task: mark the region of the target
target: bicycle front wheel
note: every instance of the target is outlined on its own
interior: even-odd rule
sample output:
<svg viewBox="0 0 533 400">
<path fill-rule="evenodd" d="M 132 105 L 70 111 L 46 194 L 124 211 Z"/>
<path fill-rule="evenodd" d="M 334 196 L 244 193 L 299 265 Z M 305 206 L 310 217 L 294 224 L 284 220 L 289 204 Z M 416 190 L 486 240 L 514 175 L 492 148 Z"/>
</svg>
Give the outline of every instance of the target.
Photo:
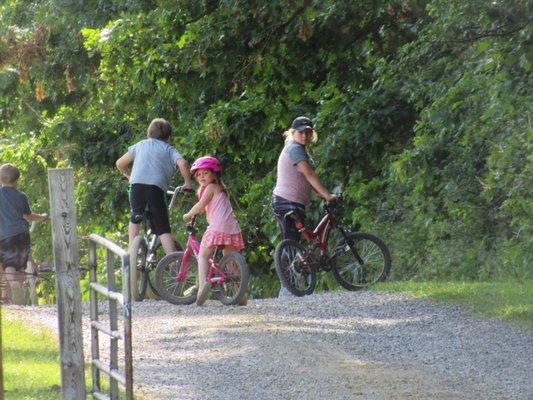
<svg viewBox="0 0 533 400">
<path fill-rule="evenodd" d="M 155 271 L 154 284 L 158 294 L 165 300 L 173 304 L 180 305 L 185 305 L 192 304 L 196 299 L 198 288 L 198 271 L 196 258 L 192 256 L 189 259 L 188 271 L 183 280 L 179 281 L 177 279 L 183 264 L 183 260 L 184 252 L 175 252 L 167 255 L 159 261 Z"/>
<path fill-rule="evenodd" d="M 147 246 L 146 242 L 142 236 L 136 236 L 131 245 L 129 257 L 130 257 L 130 276 L 131 298 L 135 301 L 141 301 L 145 298 L 148 282 L 147 259 L 148 246 Z"/>
<path fill-rule="evenodd" d="M 157 266 L 158 260 L 161 260 L 166 254 L 159 239 L 153 252 L 154 254 L 155 261 L 151 263 L 147 264 L 147 276 L 148 286 L 145 297 L 152 299 L 159 300 L 160 296 L 156 288 L 154 283 L 155 279 L 155 267 Z M 174 244 L 176 248 L 176 251 L 182 251 L 183 249 L 181 245 L 174 239 Z"/>
<path fill-rule="evenodd" d="M 275 265 L 277 274 L 282 284 L 293 294 L 297 296 L 304 296 L 312 293 L 316 285 L 316 272 L 306 259 L 305 250 L 298 242 L 290 239 L 285 239 L 280 242 L 275 251 Z"/>
<path fill-rule="evenodd" d="M 239 304 L 246 294 L 246 291 L 249 278 L 249 270 L 245 258 L 239 253 L 235 252 L 231 252 L 222 257 L 217 266 L 226 277 L 226 281 L 217 286 L 218 290 L 215 292 L 218 299 L 225 305 L 234 305 Z"/>
<path fill-rule="evenodd" d="M 367 287 L 379 281 L 385 281 L 390 272 L 391 264 L 391 257 L 388 249 L 384 243 L 374 235 L 358 232 L 347 232 L 348 239 L 341 239 L 334 249 L 332 260 L 332 272 L 335 279 L 341 286 L 348 290 L 355 290 Z"/>
</svg>

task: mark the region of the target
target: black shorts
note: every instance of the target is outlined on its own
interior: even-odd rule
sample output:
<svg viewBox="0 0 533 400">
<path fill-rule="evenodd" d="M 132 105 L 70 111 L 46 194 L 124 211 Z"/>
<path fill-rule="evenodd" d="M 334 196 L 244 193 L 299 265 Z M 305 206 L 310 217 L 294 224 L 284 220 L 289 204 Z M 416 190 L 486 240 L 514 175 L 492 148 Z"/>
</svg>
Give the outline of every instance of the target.
<svg viewBox="0 0 533 400">
<path fill-rule="evenodd" d="M 290 211 L 294 211 L 303 223 L 305 220 L 305 206 L 299 203 L 292 202 L 281 197 L 273 195 L 271 205 L 274 213 L 278 221 L 282 236 L 282 239 L 290 239 L 300 242 L 301 234 L 295 226 L 295 220 L 291 218 L 284 219 L 284 215 Z"/>
<path fill-rule="evenodd" d="M 140 223 L 146 214 L 149 220 L 152 232 L 157 235 L 161 235 L 166 233 L 170 233 L 170 228 L 166 198 L 164 191 L 156 185 L 137 184 L 132 184 L 130 188 L 130 194 L 131 216 L 130 221 L 133 223 Z M 149 211 L 145 214 L 145 210 Z"/>
<path fill-rule="evenodd" d="M 28 232 L 25 232 L 0 240 L 0 263 L 2 263 L 4 269 L 8 267 L 11 267 L 18 271 L 24 271 L 27 263 L 30 252 L 30 237 Z"/>
</svg>

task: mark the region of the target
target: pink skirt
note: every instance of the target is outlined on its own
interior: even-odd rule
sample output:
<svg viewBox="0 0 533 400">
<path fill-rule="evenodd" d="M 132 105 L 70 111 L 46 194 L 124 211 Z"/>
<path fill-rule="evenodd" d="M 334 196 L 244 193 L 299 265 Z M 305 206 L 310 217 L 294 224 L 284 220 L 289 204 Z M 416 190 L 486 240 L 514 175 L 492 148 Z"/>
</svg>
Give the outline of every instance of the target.
<svg viewBox="0 0 533 400">
<path fill-rule="evenodd" d="M 229 246 L 231 246 L 239 250 L 241 250 L 245 247 L 243 238 L 241 233 L 230 234 L 222 232 L 217 231 L 213 231 L 207 230 L 204 234 L 201 241 L 201 246 L 204 247 Z"/>
</svg>

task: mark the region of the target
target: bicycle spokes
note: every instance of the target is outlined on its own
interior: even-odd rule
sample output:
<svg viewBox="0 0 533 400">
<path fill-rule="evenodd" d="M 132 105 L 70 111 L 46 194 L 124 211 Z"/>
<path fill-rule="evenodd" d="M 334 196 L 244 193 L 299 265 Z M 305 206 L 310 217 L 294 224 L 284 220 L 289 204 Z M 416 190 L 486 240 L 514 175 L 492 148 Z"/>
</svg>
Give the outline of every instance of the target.
<svg viewBox="0 0 533 400">
<path fill-rule="evenodd" d="M 224 291 L 228 297 L 234 296 L 238 291 L 240 286 L 241 280 L 241 274 L 239 266 L 234 259 L 230 261 L 226 263 L 220 273 L 222 273 L 215 278 L 219 278 L 219 283 Z"/>
<path fill-rule="evenodd" d="M 287 245 L 282 248 L 280 260 L 283 272 L 287 284 L 299 292 L 306 292 L 314 285 L 313 280 L 312 267 L 308 261 L 304 251 L 298 247 Z"/>
<path fill-rule="evenodd" d="M 381 280 L 385 279 L 390 269 L 390 255 L 387 248 L 379 239 L 372 235 L 363 233 L 352 233 L 347 237 L 348 241 L 341 241 L 336 247 L 332 258 L 333 264 L 333 271 L 335 279 L 344 287 L 351 290 L 367 286 Z"/>
</svg>

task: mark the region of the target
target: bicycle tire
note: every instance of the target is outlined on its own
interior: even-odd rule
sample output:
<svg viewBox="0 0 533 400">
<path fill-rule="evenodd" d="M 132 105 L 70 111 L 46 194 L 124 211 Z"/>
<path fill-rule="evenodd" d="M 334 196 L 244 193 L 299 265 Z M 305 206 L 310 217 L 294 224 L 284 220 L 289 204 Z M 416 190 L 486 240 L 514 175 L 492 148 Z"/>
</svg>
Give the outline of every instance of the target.
<svg viewBox="0 0 533 400">
<path fill-rule="evenodd" d="M 316 270 L 308 265 L 302 257 L 305 252 L 305 248 L 297 242 L 291 239 L 285 239 L 280 242 L 276 248 L 275 255 L 275 266 L 277 274 L 282 284 L 293 294 L 299 297 L 310 294 L 314 291 L 316 284 Z M 294 260 L 299 256 L 299 260 Z"/>
<path fill-rule="evenodd" d="M 148 247 L 144 238 L 139 235 L 134 238 L 131 245 L 129 257 L 130 259 L 130 277 L 131 299 L 135 301 L 141 301 L 145 299 L 148 282 L 148 273 L 146 263 Z"/>
<path fill-rule="evenodd" d="M 230 252 L 222 257 L 218 264 L 218 268 L 225 274 L 228 279 L 227 281 L 219 285 L 217 285 L 216 296 L 224 305 L 233 305 L 242 304 L 243 299 L 246 295 L 246 292 L 249 279 L 249 268 L 243 255 L 237 252 Z"/>
<path fill-rule="evenodd" d="M 390 272 L 391 266 L 391 258 L 389 250 L 382 240 L 371 234 L 359 232 L 347 232 L 347 234 L 352 241 L 360 257 L 365 262 L 361 265 L 345 239 L 340 240 L 335 247 L 333 252 L 334 254 L 331 260 L 332 264 L 332 273 L 335 280 L 344 288 L 351 291 L 365 288 L 377 282 L 386 280 Z"/>
<path fill-rule="evenodd" d="M 148 280 L 148 288 L 145 297 L 150 298 L 157 300 L 161 298 L 158 292 L 154 282 L 155 278 L 155 268 L 147 268 Z M 155 255 L 155 259 L 158 260 L 156 264 L 157 266 L 158 261 L 162 259 L 165 255 L 163 248 L 159 240 L 154 251 Z M 178 252 L 183 250 L 181 245 L 174 239 L 174 244 Z M 159 254 L 158 253 L 162 252 L 163 257 L 159 258 Z"/>
<path fill-rule="evenodd" d="M 181 282 L 176 282 L 176 277 L 182 264 L 184 252 L 175 252 L 167 255 L 159 261 L 155 271 L 155 276 L 154 285 L 161 298 L 173 304 L 180 305 L 186 305 L 194 303 L 196 299 L 198 280 L 198 270 L 196 258 L 191 255 L 189 259 L 189 268 L 186 279 Z"/>
</svg>

